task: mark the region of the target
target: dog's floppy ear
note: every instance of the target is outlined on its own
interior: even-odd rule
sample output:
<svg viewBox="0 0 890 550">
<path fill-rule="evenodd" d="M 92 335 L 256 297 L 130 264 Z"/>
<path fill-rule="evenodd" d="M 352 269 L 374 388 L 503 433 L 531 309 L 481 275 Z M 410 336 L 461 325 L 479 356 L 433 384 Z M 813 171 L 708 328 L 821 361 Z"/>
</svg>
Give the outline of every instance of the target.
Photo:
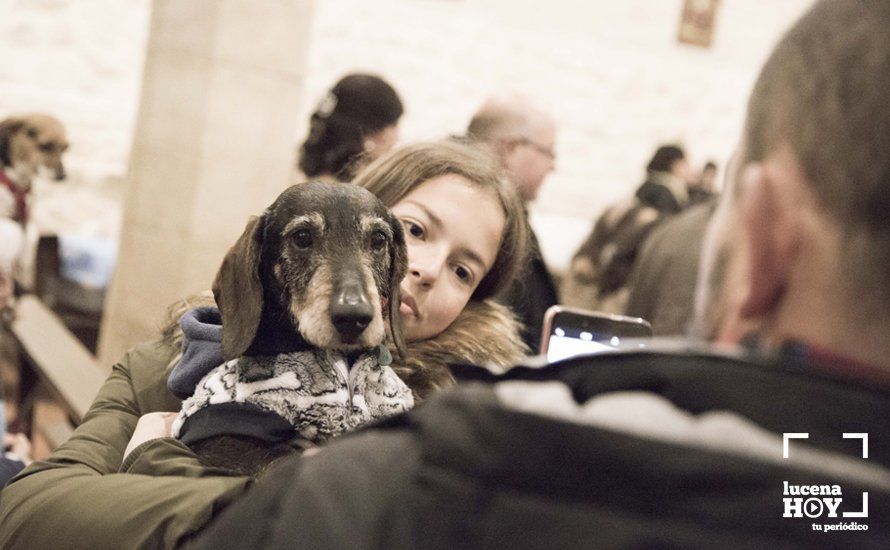
<svg viewBox="0 0 890 550">
<path fill-rule="evenodd" d="M 405 344 L 401 324 L 401 317 L 399 312 L 401 300 L 400 295 L 400 285 L 407 272 L 407 252 L 403 228 L 401 223 L 394 215 L 389 214 L 389 223 L 392 229 L 393 240 L 390 252 L 389 290 L 388 303 L 388 317 L 392 340 L 400 357 L 405 357 Z"/>
<path fill-rule="evenodd" d="M 10 143 L 12 136 L 24 126 L 25 120 L 18 118 L 8 118 L 0 122 L 0 162 L 4 166 L 12 166 L 10 154 Z"/>
<path fill-rule="evenodd" d="M 228 360 L 241 356 L 249 347 L 253 341 L 260 322 L 263 306 L 263 290 L 260 271 L 261 254 L 265 216 L 251 217 L 242 235 L 226 255 L 213 283 L 213 293 L 221 313 L 223 334 L 222 339 L 223 357 Z"/>
</svg>

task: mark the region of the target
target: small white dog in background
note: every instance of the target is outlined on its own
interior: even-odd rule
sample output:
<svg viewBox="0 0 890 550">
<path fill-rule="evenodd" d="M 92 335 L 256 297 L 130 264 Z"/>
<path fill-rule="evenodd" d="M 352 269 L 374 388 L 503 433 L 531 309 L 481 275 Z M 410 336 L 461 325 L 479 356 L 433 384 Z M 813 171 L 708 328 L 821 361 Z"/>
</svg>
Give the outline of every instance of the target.
<svg viewBox="0 0 890 550">
<path fill-rule="evenodd" d="M 29 217 L 31 184 L 41 170 L 48 170 L 51 178 L 58 181 L 66 178 L 62 157 L 69 146 L 64 127 L 56 118 L 43 114 L 29 114 L 7 118 L 0 123 L 0 217 L 10 218 L 22 225 L 26 225 Z"/>
</svg>

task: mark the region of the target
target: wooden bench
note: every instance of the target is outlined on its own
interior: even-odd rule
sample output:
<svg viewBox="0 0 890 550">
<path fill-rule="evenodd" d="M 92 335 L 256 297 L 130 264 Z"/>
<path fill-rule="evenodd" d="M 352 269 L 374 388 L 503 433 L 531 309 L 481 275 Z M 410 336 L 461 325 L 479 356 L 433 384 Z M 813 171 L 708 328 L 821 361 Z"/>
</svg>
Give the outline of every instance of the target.
<svg viewBox="0 0 890 550">
<path fill-rule="evenodd" d="M 19 411 L 31 420 L 33 438 L 42 440 L 50 450 L 65 440 L 73 431 L 73 427 L 80 423 L 105 380 L 108 373 L 100 367 L 95 358 L 50 309 L 34 295 L 27 294 L 20 297 L 16 306 L 16 316 L 9 326 L 10 331 L 19 345 L 24 365 L 35 375 L 36 387 L 30 388 L 23 400 L 24 410 Z M 52 402 L 64 415 L 47 412 Z"/>
</svg>

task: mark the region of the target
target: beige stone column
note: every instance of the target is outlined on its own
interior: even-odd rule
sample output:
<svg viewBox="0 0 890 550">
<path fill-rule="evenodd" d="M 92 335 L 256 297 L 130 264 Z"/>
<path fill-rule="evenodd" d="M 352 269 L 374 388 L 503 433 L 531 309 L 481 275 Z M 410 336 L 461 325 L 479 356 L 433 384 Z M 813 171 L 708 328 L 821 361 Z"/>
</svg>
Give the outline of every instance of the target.
<svg viewBox="0 0 890 550">
<path fill-rule="evenodd" d="M 261 212 L 289 182 L 295 154 L 298 109 L 314 0 L 154 0 L 136 132 L 132 149 L 118 263 L 107 299 L 99 346 L 99 361 L 109 368 L 131 346 L 156 337 L 167 306 L 178 299 L 208 288 L 226 250 L 235 242 L 250 215 Z"/>
</svg>

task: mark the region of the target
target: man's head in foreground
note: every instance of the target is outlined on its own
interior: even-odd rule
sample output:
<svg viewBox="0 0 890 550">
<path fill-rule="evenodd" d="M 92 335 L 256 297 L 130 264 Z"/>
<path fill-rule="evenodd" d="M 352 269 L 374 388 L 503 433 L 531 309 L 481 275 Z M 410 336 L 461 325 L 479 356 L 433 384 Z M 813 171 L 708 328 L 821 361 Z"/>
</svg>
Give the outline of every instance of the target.
<svg viewBox="0 0 890 550">
<path fill-rule="evenodd" d="M 546 176 L 555 169 L 555 156 L 556 124 L 551 114 L 525 97 L 514 94 L 504 94 L 490 97 L 476 113 L 468 126 L 467 135 L 470 139 L 488 144 L 492 149 L 517 189 L 524 202 L 532 201 L 536 198 Z"/>
<path fill-rule="evenodd" d="M 890 3 L 859 0 L 828 0 L 820 2 L 789 31 L 766 62 L 750 97 L 744 139 L 728 174 L 727 188 L 706 240 L 696 306 L 698 336 L 734 343 L 747 334 L 757 334 L 762 344 L 772 348 L 793 339 L 869 364 L 890 366 L 890 188 L 890 56 Z"/>
</svg>

